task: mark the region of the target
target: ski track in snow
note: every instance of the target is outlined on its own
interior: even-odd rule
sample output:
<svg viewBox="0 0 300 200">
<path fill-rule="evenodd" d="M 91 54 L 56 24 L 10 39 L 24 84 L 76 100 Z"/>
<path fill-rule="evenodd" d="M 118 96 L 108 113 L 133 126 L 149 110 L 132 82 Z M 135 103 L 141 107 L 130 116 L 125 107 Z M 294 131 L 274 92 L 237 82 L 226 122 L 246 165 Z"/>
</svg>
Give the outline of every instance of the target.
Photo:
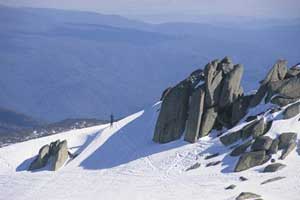
<svg viewBox="0 0 300 200">
<path fill-rule="evenodd" d="M 236 158 L 226 158 L 229 150 L 221 144 L 217 138 L 204 137 L 194 144 L 189 144 L 181 140 L 176 141 L 166 144 L 156 144 L 151 141 L 159 105 L 158 104 L 149 109 L 136 113 L 115 123 L 113 127 L 106 125 L 72 131 L 8 146 L 0 149 L 0 200 L 25 200 L 29 199 L 38 200 L 88 200 L 101 199 L 108 200 L 113 199 L 148 200 L 201 199 L 205 200 L 233 200 L 241 192 L 252 192 L 262 195 L 262 199 L 283 200 L 281 199 L 298 200 L 300 192 L 300 157 L 295 151 L 285 160 L 279 162 L 287 164 L 286 168 L 278 172 L 265 174 L 259 172 L 265 165 L 261 166 L 239 173 L 234 173 L 224 170 L 236 162 Z M 29 172 L 25 170 L 29 165 L 23 162 L 35 156 L 42 145 L 52 142 L 57 139 L 67 139 L 69 148 L 74 152 L 81 152 L 76 158 L 67 162 L 65 166 L 56 172 L 47 171 Z M 288 120 L 276 120 L 267 134 L 273 138 L 279 133 L 289 131 L 300 132 L 300 126 L 298 120 L 300 115 Z M 285 176 L 286 178 L 276 182 L 260 185 L 263 181 L 277 176 Z M 207 163 L 225 159 L 222 163 L 216 166 L 206 167 Z M 184 171 L 197 162 L 202 165 L 196 170 Z M 206 155 L 220 152 L 220 155 L 209 160 L 205 160 Z M 232 184 L 238 185 L 233 191 L 223 189 Z M 250 180 L 243 182 L 239 181 L 239 176 L 245 176 Z M 247 123 L 243 123 L 235 128 L 240 128 Z"/>
</svg>

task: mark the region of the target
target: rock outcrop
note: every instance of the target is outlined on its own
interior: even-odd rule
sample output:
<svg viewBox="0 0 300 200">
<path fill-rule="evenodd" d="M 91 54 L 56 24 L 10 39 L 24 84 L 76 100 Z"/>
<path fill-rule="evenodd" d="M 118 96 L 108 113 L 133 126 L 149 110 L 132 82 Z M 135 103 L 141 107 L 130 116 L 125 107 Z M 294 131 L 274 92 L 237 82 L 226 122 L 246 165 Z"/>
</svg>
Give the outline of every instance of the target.
<svg viewBox="0 0 300 200">
<path fill-rule="evenodd" d="M 64 165 L 68 158 L 68 152 L 67 141 L 65 140 L 61 142 L 60 142 L 57 147 L 56 152 L 53 156 L 54 156 L 52 167 L 52 170 L 55 171 L 56 171 Z"/>
<path fill-rule="evenodd" d="M 39 151 L 39 153 L 35 160 L 31 163 L 28 170 L 32 171 L 46 167 L 47 164 L 51 165 L 51 170 L 56 171 L 64 165 L 64 164 L 67 160 L 69 156 L 68 148 L 66 139 L 65 141 L 60 142 L 60 140 L 56 140 L 58 141 L 53 142 L 49 145 L 44 145 Z"/>
<path fill-rule="evenodd" d="M 45 167 L 47 163 L 49 156 L 50 146 L 48 145 L 44 145 L 39 151 L 38 155 L 34 161 L 30 164 L 29 169 L 31 171 L 39 169 Z"/>
<path fill-rule="evenodd" d="M 184 80 L 176 86 L 170 90 L 166 96 L 165 96 L 161 106 L 160 113 L 156 125 L 153 140 L 158 143 L 166 143 L 175 140 L 179 139 L 182 135 L 185 129 L 187 117 L 188 117 L 188 112 L 189 100 L 191 93 L 191 84 L 192 84 L 190 80 Z"/>
<path fill-rule="evenodd" d="M 288 119 L 294 117 L 300 113 L 300 102 L 297 102 L 297 103 L 290 105 L 292 106 L 287 107 L 285 111 L 283 113 L 284 119 Z"/>
<path fill-rule="evenodd" d="M 253 167 L 261 165 L 265 161 L 266 157 L 266 152 L 264 151 L 258 151 L 254 152 L 249 152 L 242 155 L 239 160 L 234 170 L 236 172 L 238 172 L 246 170 Z"/>
<path fill-rule="evenodd" d="M 280 170 L 284 168 L 285 166 L 286 168 L 286 165 L 279 163 L 273 163 L 275 164 L 271 164 L 265 167 L 263 171 L 263 172 L 267 173 L 265 172 L 275 172 Z"/>
<path fill-rule="evenodd" d="M 191 142 L 192 143 L 197 141 L 198 140 L 201 126 L 202 116 L 204 112 L 204 101 L 205 95 L 204 88 L 202 87 L 198 87 L 191 97 L 191 100 L 188 113 L 188 118 L 186 127 L 185 138 L 184 136 L 185 141 Z"/>
<path fill-rule="evenodd" d="M 205 103 L 206 107 L 210 107 L 214 106 L 218 104 L 221 92 L 222 86 L 221 81 L 222 83 L 223 75 L 223 74 L 221 70 L 218 70 L 218 66 L 219 62 L 218 60 L 215 60 L 205 66 L 204 73 L 205 71 L 205 90 L 206 94 L 205 99 Z"/>
<path fill-rule="evenodd" d="M 244 70 L 242 65 L 235 65 L 233 69 L 229 72 L 226 75 L 222 84 L 222 89 L 219 104 L 220 108 L 225 107 L 230 105 L 236 100 L 243 94 L 243 90 L 240 85 L 243 73 L 243 69 Z"/>
</svg>

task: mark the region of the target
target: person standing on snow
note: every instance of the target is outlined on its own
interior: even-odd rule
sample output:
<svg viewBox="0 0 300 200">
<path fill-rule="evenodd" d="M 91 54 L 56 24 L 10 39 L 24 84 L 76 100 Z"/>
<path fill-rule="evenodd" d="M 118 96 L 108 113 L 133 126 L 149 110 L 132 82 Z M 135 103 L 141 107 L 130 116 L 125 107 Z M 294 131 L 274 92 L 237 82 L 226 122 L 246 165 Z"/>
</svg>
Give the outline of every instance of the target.
<svg viewBox="0 0 300 200">
<path fill-rule="evenodd" d="M 114 122 L 114 117 L 112 113 L 110 116 L 110 127 L 112 127 Z"/>
</svg>

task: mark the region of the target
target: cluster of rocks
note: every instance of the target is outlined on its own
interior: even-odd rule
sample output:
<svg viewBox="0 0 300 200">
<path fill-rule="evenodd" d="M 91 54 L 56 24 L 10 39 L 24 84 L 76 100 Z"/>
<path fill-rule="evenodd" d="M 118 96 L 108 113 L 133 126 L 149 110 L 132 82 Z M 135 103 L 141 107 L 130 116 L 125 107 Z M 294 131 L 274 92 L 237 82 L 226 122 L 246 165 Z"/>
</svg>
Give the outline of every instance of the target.
<svg viewBox="0 0 300 200">
<path fill-rule="evenodd" d="M 269 72 L 264 80 L 260 82 L 260 86 L 257 92 L 251 100 L 250 105 L 251 107 L 255 107 L 257 105 L 264 99 L 266 103 L 269 102 L 280 106 L 284 106 L 288 104 L 296 102 L 300 99 L 300 93 L 296 91 L 300 91 L 300 69 L 299 65 L 294 66 L 288 69 L 287 65 L 287 61 L 283 60 L 279 60 L 273 67 Z"/>
<path fill-rule="evenodd" d="M 264 127 L 260 124 L 262 120 L 258 120 L 258 122 L 251 123 L 240 130 L 226 135 L 221 137 L 220 140 L 223 144 L 227 146 L 232 144 L 240 140 L 248 139 L 247 141 L 238 146 L 234 148 L 230 154 L 232 156 L 240 156 L 239 160 L 236 166 L 234 171 L 237 172 L 249 169 L 249 168 L 261 165 L 267 162 L 271 159 L 272 155 L 277 153 L 280 150 L 282 150 L 281 154 L 280 159 L 284 159 L 288 156 L 290 152 L 296 148 L 297 143 L 297 133 L 284 133 L 280 134 L 278 138 L 273 139 L 268 136 L 262 135 L 267 132 L 265 129 L 261 128 L 258 129 L 258 127 Z M 265 172 L 273 172 L 280 169 L 284 166 L 278 163 L 266 167 Z"/>
<path fill-rule="evenodd" d="M 300 98 L 300 68 L 298 65 L 288 69 L 286 60 L 278 60 L 268 73 L 264 80 L 260 81 L 260 86 L 255 94 L 245 95 L 242 88 L 241 83 L 243 72 L 243 66 L 239 64 L 234 65 L 230 58 L 226 57 L 221 60 L 215 60 L 209 63 L 205 66 L 204 70 L 200 69 L 193 72 L 190 76 L 173 87 L 167 88 L 163 93 L 161 98 L 162 102 L 158 119 L 156 125 L 153 140 L 158 143 L 166 143 L 180 138 L 184 133 L 184 140 L 194 144 L 200 137 L 207 136 L 213 129 L 220 130 L 224 128 L 231 128 L 237 124 L 240 120 L 246 116 L 249 109 L 255 107 L 263 101 L 266 103 L 270 102 L 277 105 L 277 109 L 269 110 L 271 113 L 280 110 L 280 107 L 293 103 L 283 111 L 284 120 L 293 117 L 300 113 Z M 272 126 L 272 120 L 269 121 L 261 115 L 247 117 L 248 124 L 239 130 L 220 137 L 220 141 L 226 146 L 232 145 L 239 141 L 243 141 L 241 145 L 230 147 L 233 149 L 230 155 L 240 157 L 235 169 L 236 172 L 242 171 L 255 166 L 261 165 L 269 161 L 273 155 L 282 149 L 280 159 L 285 159 L 296 146 L 297 133 L 283 133 L 277 138 L 273 139 L 265 135 Z M 266 172 L 275 171 L 285 167 L 276 162 L 264 170 Z"/>
<path fill-rule="evenodd" d="M 243 96 L 243 90 L 240 84 L 243 73 L 243 66 L 239 64 L 234 65 L 230 58 L 226 57 L 220 61 L 215 60 L 207 64 L 203 70 L 199 69 L 194 72 L 187 78 L 175 86 L 164 91 L 161 99 L 162 103 L 160 113 L 156 125 L 153 140 L 159 143 L 166 143 L 180 138 L 185 131 L 184 139 L 192 143 L 197 141 L 199 137 L 207 136 L 213 129 L 222 129 L 222 127 L 233 127 L 240 119 L 246 115 L 248 106 L 250 102 L 250 98 Z"/>
<path fill-rule="evenodd" d="M 240 85 L 243 73 L 243 66 L 239 64 L 234 65 L 230 58 L 226 57 L 220 61 L 215 60 L 207 64 L 203 70 L 199 69 L 194 72 L 187 78 L 175 86 L 166 89 L 161 97 L 162 103 L 160 113 L 156 125 L 153 140 L 159 143 L 166 143 L 180 138 L 185 131 L 184 139 L 189 142 L 193 143 L 199 138 L 207 135 L 214 129 L 230 128 L 237 124 L 247 113 L 248 109 L 256 106 L 263 101 L 282 106 L 298 101 L 300 98 L 300 93 L 294 91 L 300 91 L 300 68 L 298 65 L 288 69 L 286 60 L 281 60 L 277 61 L 265 78 L 260 82 L 260 86 L 255 94 L 248 95 L 244 95 L 243 89 Z M 299 113 L 300 103 L 290 108 L 285 115 L 287 119 Z"/>
<path fill-rule="evenodd" d="M 30 165 L 28 170 L 32 171 L 35 170 L 43 168 L 50 163 L 51 167 L 50 165 L 51 170 L 56 171 L 64 165 L 67 160 L 69 156 L 68 148 L 66 140 L 62 141 L 58 140 L 57 141 L 50 143 L 50 145 L 47 144 L 40 148 L 39 152 L 35 159 Z"/>
</svg>

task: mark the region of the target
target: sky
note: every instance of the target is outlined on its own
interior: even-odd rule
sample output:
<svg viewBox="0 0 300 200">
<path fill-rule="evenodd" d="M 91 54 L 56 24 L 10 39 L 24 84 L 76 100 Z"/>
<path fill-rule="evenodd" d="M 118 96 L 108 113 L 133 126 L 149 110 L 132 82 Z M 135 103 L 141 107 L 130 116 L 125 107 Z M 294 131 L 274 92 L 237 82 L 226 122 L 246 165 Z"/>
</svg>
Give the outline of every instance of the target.
<svg viewBox="0 0 300 200">
<path fill-rule="evenodd" d="M 76 10 L 93 11 L 106 14 L 117 14 L 125 16 L 164 16 L 184 16 L 188 18 L 188 16 L 214 15 L 231 16 L 239 16 L 271 18 L 295 18 L 300 17 L 300 0 L 0 0 L 0 4 L 15 6 L 37 7 L 67 9 Z"/>
</svg>

